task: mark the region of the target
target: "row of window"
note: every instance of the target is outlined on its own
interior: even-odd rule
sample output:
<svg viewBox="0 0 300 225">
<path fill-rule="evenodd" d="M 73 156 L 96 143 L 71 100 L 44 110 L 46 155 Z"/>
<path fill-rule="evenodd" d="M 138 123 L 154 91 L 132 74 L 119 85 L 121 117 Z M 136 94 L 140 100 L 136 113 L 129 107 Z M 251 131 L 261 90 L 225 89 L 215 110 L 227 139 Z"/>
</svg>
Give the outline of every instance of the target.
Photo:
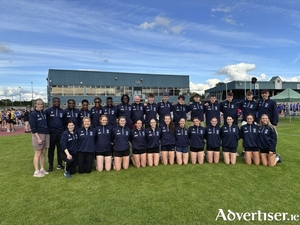
<svg viewBox="0 0 300 225">
<path fill-rule="evenodd" d="M 169 96 L 188 95 L 188 88 L 166 87 L 168 88 L 152 87 L 137 87 L 119 86 L 115 87 L 107 86 L 66 86 L 58 85 L 56 86 L 51 86 L 50 91 L 51 95 L 60 96 L 97 96 L 101 95 L 108 96 L 120 96 L 126 94 L 130 96 L 137 95 L 143 95 L 147 96 L 149 93 L 153 93 L 156 96 L 162 96 L 164 92 L 168 92 Z"/>
</svg>

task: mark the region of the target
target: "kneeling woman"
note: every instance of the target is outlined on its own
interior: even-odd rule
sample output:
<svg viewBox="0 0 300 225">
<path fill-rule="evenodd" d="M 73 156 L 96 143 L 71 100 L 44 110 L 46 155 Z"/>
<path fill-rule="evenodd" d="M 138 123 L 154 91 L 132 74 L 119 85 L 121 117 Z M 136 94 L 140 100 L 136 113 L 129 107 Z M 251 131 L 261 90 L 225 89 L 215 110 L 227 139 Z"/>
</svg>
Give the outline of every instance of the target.
<svg viewBox="0 0 300 225">
<path fill-rule="evenodd" d="M 129 139 L 130 135 L 130 131 L 129 127 L 126 127 L 126 118 L 122 115 L 119 119 L 118 125 L 112 129 L 111 135 L 111 139 L 113 143 L 114 153 L 114 169 L 118 172 L 121 168 L 122 165 L 123 169 L 128 169 L 129 165 L 130 150 Z"/>
<path fill-rule="evenodd" d="M 77 129 L 78 141 L 78 169 L 79 173 L 90 173 L 92 169 L 92 166 L 94 161 L 95 145 L 96 131 L 95 129 L 91 127 L 91 119 L 88 117 L 84 117 L 82 121 L 82 128 Z"/>
<path fill-rule="evenodd" d="M 268 115 L 264 114 L 261 116 L 260 123 L 260 127 L 258 133 L 258 145 L 260 149 L 260 153 L 263 166 L 268 166 L 272 167 L 276 165 L 277 162 L 281 162 L 282 161 L 280 156 L 276 154 L 277 134 L 276 128 L 271 124 Z"/>
<path fill-rule="evenodd" d="M 108 118 L 106 115 L 102 115 L 99 120 L 101 125 L 96 127 L 96 135 L 97 139 L 95 148 L 96 160 L 96 170 L 100 172 L 103 171 L 103 166 L 105 162 L 105 170 L 110 172 L 111 168 L 112 155 L 111 146 L 111 139 L 110 141 L 111 130 L 108 125 Z"/>
<path fill-rule="evenodd" d="M 204 139 L 205 133 L 205 128 L 201 126 L 201 121 L 196 117 L 193 118 L 193 123 L 194 125 L 189 127 L 188 134 L 190 142 L 190 153 L 191 163 L 194 164 L 198 161 L 199 164 L 203 164 L 204 160 L 204 147 L 205 143 Z"/>
<path fill-rule="evenodd" d="M 188 148 L 189 144 L 188 131 L 186 127 L 186 120 L 185 118 L 181 118 L 179 121 L 179 127 L 176 127 L 175 130 L 175 134 L 176 144 L 175 142 L 176 148 L 176 160 L 178 165 L 187 164 L 188 162 Z"/>
<path fill-rule="evenodd" d="M 76 173 L 77 161 L 77 141 L 78 137 L 76 132 L 74 132 L 75 125 L 74 121 L 70 120 L 68 121 L 67 122 L 67 130 L 63 132 L 60 142 L 62 151 L 61 154 L 61 159 L 66 162 L 65 170 L 64 175 L 66 178 L 70 178 L 71 174 L 75 174 Z"/>
<path fill-rule="evenodd" d="M 259 152 L 258 141 L 258 132 L 259 128 L 258 125 L 254 124 L 254 116 L 250 113 L 246 118 L 247 122 L 248 123 L 242 126 L 241 127 L 240 133 L 242 140 L 243 138 L 243 146 L 245 153 L 245 160 L 246 164 L 251 164 L 253 159 L 253 161 L 255 165 L 259 165 L 260 161 Z"/>
<path fill-rule="evenodd" d="M 132 144 L 133 159 L 133 163 L 135 167 L 139 168 L 140 166 L 145 167 L 146 165 L 146 158 L 147 146 L 145 136 L 145 131 L 142 127 L 143 125 L 141 120 L 137 120 L 135 124 L 135 129 L 131 130 L 130 140 Z"/>
<path fill-rule="evenodd" d="M 150 122 L 150 128 L 147 128 L 145 132 L 146 132 L 147 153 L 148 166 L 158 166 L 159 162 L 159 148 L 161 136 L 161 129 L 159 128 L 157 128 L 157 123 L 155 119 L 151 119 Z"/>
<path fill-rule="evenodd" d="M 164 121 L 161 125 L 160 123 L 161 135 L 161 156 L 163 165 L 167 165 L 169 161 L 170 166 L 174 164 L 175 152 L 175 137 L 174 133 L 175 129 L 174 123 L 173 123 L 170 115 L 168 114 L 164 116 Z"/>
<path fill-rule="evenodd" d="M 205 138 L 207 142 L 206 144 L 207 146 L 207 159 L 208 163 L 213 163 L 211 162 L 218 163 L 219 163 L 220 153 L 221 140 L 220 135 L 220 129 L 221 129 L 218 124 L 218 121 L 216 117 L 214 117 L 210 120 L 210 124 L 206 126 L 205 131 Z"/>
<path fill-rule="evenodd" d="M 237 125 L 233 123 L 233 118 L 229 116 L 226 119 L 227 124 L 223 125 L 220 131 L 220 134 L 222 142 L 222 148 L 224 160 L 225 164 L 235 164 L 236 162 L 237 151 L 239 136 L 239 129 Z"/>
</svg>

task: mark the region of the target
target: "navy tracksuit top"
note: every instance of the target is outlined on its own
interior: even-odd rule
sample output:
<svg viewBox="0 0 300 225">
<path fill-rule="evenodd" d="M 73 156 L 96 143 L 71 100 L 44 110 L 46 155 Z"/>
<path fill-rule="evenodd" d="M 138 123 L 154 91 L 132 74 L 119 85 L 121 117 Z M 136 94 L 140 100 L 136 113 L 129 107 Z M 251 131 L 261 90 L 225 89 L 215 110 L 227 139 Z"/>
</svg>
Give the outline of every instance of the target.
<svg viewBox="0 0 300 225">
<path fill-rule="evenodd" d="M 91 114 L 90 110 L 85 110 L 81 109 L 80 111 L 79 109 L 79 115 L 78 120 L 79 118 L 79 125 L 78 123 L 80 129 L 82 126 L 82 121 L 84 117 L 88 117 L 91 118 Z"/>
<path fill-rule="evenodd" d="M 191 119 L 195 118 L 195 117 L 199 118 L 200 121 L 204 121 L 204 105 L 202 103 L 196 102 L 192 102 L 194 103 L 190 104 L 191 115 Z"/>
<path fill-rule="evenodd" d="M 240 132 L 240 136 L 243 140 L 243 145 L 244 149 L 253 148 L 258 149 L 258 134 L 259 126 L 255 124 L 248 124 L 248 123 L 242 126 L 241 125 Z"/>
<path fill-rule="evenodd" d="M 189 111 L 189 106 L 185 104 L 182 104 L 182 105 L 178 103 L 179 104 L 174 105 L 173 108 L 173 119 L 174 123 L 179 123 L 179 121 L 181 118 L 185 118 L 186 120 L 186 115 L 190 110 Z"/>
<path fill-rule="evenodd" d="M 205 128 L 201 126 L 191 126 L 190 128 L 189 126 L 188 133 L 190 141 L 190 147 L 195 148 L 204 148 L 205 142 L 204 140 L 205 136 Z"/>
<path fill-rule="evenodd" d="M 75 108 L 74 109 L 66 108 L 64 111 L 63 116 L 65 129 L 67 129 L 66 126 L 67 126 L 67 122 L 70 120 L 72 120 L 73 121 L 75 125 L 75 129 L 78 129 L 79 127 L 79 110 Z"/>
<path fill-rule="evenodd" d="M 151 127 L 149 128 L 147 128 L 145 132 L 146 132 L 146 138 L 147 148 L 155 148 L 159 147 L 160 143 L 161 135 L 161 129 L 159 128 L 155 128 L 153 131 Z"/>
<path fill-rule="evenodd" d="M 278 116 L 277 105 L 275 101 L 269 98 L 266 100 L 262 100 L 264 99 L 259 100 L 258 105 L 258 119 L 259 121 L 262 114 L 267 114 L 272 125 L 276 126 L 277 125 L 279 120 Z"/>
<path fill-rule="evenodd" d="M 220 111 L 223 113 L 224 123 L 228 123 L 226 122 L 226 118 L 230 116 L 234 121 L 234 123 L 238 124 L 238 110 L 239 106 L 238 102 L 234 101 L 230 102 L 226 100 L 220 103 Z"/>
<path fill-rule="evenodd" d="M 127 126 L 123 127 L 117 126 L 113 128 L 111 134 L 111 139 L 113 143 L 115 152 L 116 151 L 122 151 L 129 150 L 130 147 L 129 142 L 130 134 L 130 130 Z"/>
<path fill-rule="evenodd" d="M 103 152 L 110 151 L 111 149 L 111 131 L 110 126 L 106 125 L 104 125 L 106 126 L 100 125 L 96 127 L 96 140 L 95 151 L 98 152 Z"/>
<path fill-rule="evenodd" d="M 104 106 L 102 107 L 103 115 L 106 115 L 108 117 L 109 125 L 112 127 L 116 126 L 116 122 L 118 109 L 116 106 L 112 105 L 113 106 Z"/>
<path fill-rule="evenodd" d="M 103 113 L 102 108 L 103 107 L 95 108 L 97 107 L 92 107 L 90 111 L 91 111 L 91 123 L 93 128 L 94 126 L 94 128 L 100 125 L 100 123 L 99 119 Z"/>
<path fill-rule="evenodd" d="M 141 120 L 144 125 L 144 107 L 143 103 L 139 103 L 139 104 L 134 103 L 130 106 L 132 106 L 131 116 L 131 120 L 133 124 L 134 123 L 138 120 Z"/>
<path fill-rule="evenodd" d="M 154 104 L 149 104 L 149 103 L 145 106 L 144 107 L 145 119 L 145 123 L 146 125 L 150 125 L 150 120 L 153 119 L 157 120 L 156 116 L 157 112 L 157 104 L 153 103 Z"/>
<path fill-rule="evenodd" d="M 175 145 L 178 147 L 180 147 L 184 148 L 189 146 L 189 140 L 188 133 L 188 129 L 187 129 L 183 127 L 176 127 L 175 130 L 175 141 L 176 139 Z"/>
<path fill-rule="evenodd" d="M 77 155 L 78 145 L 78 135 L 74 130 L 73 134 L 68 131 L 70 130 L 65 130 L 62 135 L 61 138 L 60 142 L 61 146 L 61 151 L 63 152 L 67 149 L 70 154 L 73 155 Z"/>
<path fill-rule="evenodd" d="M 170 102 L 166 102 L 166 103 L 162 101 L 162 102 L 157 103 L 157 112 L 159 116 L 159 120 L 161 124 L 162 123 L 164 119 L 164 116 L 168 114 L 170 115 L 173 110 L 173 106 Z"/>
<path fill-rule="evenodd" d="M 219 148 L 221 145 L 220 129 L 222 129 L 217 125 L 218 126 L 213 126 L 209 124 L 205 129 L 205 138 L 207 141 L 207 149 L 214 148 Z"/>
<path fill-rule="evenodd" d="M 130 141 L 132 144 L 132 148 L 138 150 L 140 150 L 147 149 L 147 145 L 145 136 L 146 136 L 145 130 L 143 129 L 137 130 L 139 129 L 133 129 L 132 131 L 131 129 Z"/>
<path fill-rule="evenodd" d="M 220 104 L 216 103 L 212 104 L 213 103 L 210 103 L 206 106 L 205 107 L 206 123 L 206 125 L 210 124 L 211 119 L 214 117 L 216 117 L 218 121 L 218 125 L 220 125 Z"/>
<path fill-rule="evenodd" d="M 271 151 L 276 152 L 277 136 L 276 132 L 274 128 L 267 125 L 263 125 L 265 126 L 259 127 L 258 140 L 258 145 L 260 149 L 268 149 Z"/>
<path fill-rule="evenodd" d="M 49 134 L 49 131 L 47 121 L 46 112 L 42 110 L 40 111 L 39 111 L 35 109 L 34 111 L 30 113 L 29 118 L 29 122 L 32 133 Z"/>
<path fill-rule="evenodd" d="M 224 125 L 221 127 L 220 134 L 222 142 L 222 147 L 232 148 L 236 148 L 238 147 L 239 133 L 239 129 L 237 125 L 236 124 L 232 124 L 232 125 L 230 128 L 228 125 Z"/>
<path fill-rule="evenodd" d="M 258 102 L 254 101 L 253 101 L 244 100 L 239 103 L 239 107 L 242 111 L 243 119 L 243 121 L 247 121 L 246 117 L 248 116 L 246 115 L 252 114 L 254 117 L 256 122 L 257 120 L 257 116 L 258 106 Z"/>
<path fill-rule="evenodd" d="M 118 112 L 117 117 L 118 118 L 120 118 L 120 116 L 124 116 L 126 119 L 126 127 L 130 128 L 131 126 L 131 120 L 132 106 L 128 104 L 120 103 L 117 107 L 118 109 L 117 114 Z"/>
<path fill-rule="evenodd" d="M 95 151 L 95 145 L 96 133 L 96 129 L 92 128 L 84 129 L 86 128 L 80 128 L 77 130 L 78 142 L 78 152 L 94 153 Z"/>
<path fill-rule="evenodd" d="M 64 125 L 64 121 L 63 117 L 64 111 L 62 108 L 58 107 L 51 107 L 44 111 L 46 111 L 48 126 L 50 132 L 60 132 L 62 133 L 65 129 Z"/>
<path fill-rule="evenodd" d="M 175 137 L 174 133 L 171 132 L 168 126 L 164 123 L 162 123 L 161 125 L 160 123 L 161 135 L 161 145 L 175 145 Z"/>
</svg>

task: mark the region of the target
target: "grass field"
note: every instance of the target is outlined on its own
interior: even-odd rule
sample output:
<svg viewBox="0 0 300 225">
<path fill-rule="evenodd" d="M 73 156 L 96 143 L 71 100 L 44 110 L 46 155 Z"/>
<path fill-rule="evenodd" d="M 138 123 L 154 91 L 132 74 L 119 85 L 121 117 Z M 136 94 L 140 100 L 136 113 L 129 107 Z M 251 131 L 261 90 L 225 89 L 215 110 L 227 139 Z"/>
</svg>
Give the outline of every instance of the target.
<svg viewBox="0 0 300 225">
<path fill-rule="evenodd" d="M 0 176 L 1 180 L 0 189 L 0 224 L 147 224 L 190 224 L 194 225 L 211 224 L 271 224 L 275 221 L 258 221 L 258 217 L 253 221 L 225 221 L 220 217 L 216 220 L 220 208 L 227 214 L 227 209 L 237 213 L 258 212 L 286 212 L 290 214 L 300 214 L 300 159 L 299 155 L 300 123 L 300 117 L 292 120 L 281 118 L 278 128 L 279 135 L 278 139 L 277 152 L 281 154 L 284 161 L 273 168 L 243 164 L 243 158 L 239 157 L 236 165 L 226 165 L 222 162 L 218 164 L 188 165 L 181 166 L 175 165 L 141 168 L 137 169 L 132 166 L 127 170 L 104 172 L 99 173 L 94 171 L 90 174 L 80 175 L 76 174 L 70 179 L 63 178 L 63 171 L 57 170 L 42 178 L 34 178 L 32 161 L 33 153 L 30 134 L 6 137 L 0 137 Z M 298 224 L 299 221 L 279 221 L 277 224 Z"/>
</svg>

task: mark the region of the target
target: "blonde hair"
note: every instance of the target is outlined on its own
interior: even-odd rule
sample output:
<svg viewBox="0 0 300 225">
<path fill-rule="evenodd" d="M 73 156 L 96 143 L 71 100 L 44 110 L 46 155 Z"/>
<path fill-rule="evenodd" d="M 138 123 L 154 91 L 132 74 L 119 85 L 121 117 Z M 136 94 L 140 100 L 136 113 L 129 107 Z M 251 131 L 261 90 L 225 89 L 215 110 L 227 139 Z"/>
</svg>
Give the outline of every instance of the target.
<svg viewBox="0 0 300 225">
<path fill-rule="evenodd" d="M 268 126 L 275 131 L 277 137 L 278 135 L 276 127 L 271 124 L 269 117 L 267 114 L 262 114 L 260 118 L 260 125 L 261 127 L 265 125 L 264 124 L 262 121 L 262 117 L 265 116 L 268 118 L 267 126 Z"/>
</svg>

